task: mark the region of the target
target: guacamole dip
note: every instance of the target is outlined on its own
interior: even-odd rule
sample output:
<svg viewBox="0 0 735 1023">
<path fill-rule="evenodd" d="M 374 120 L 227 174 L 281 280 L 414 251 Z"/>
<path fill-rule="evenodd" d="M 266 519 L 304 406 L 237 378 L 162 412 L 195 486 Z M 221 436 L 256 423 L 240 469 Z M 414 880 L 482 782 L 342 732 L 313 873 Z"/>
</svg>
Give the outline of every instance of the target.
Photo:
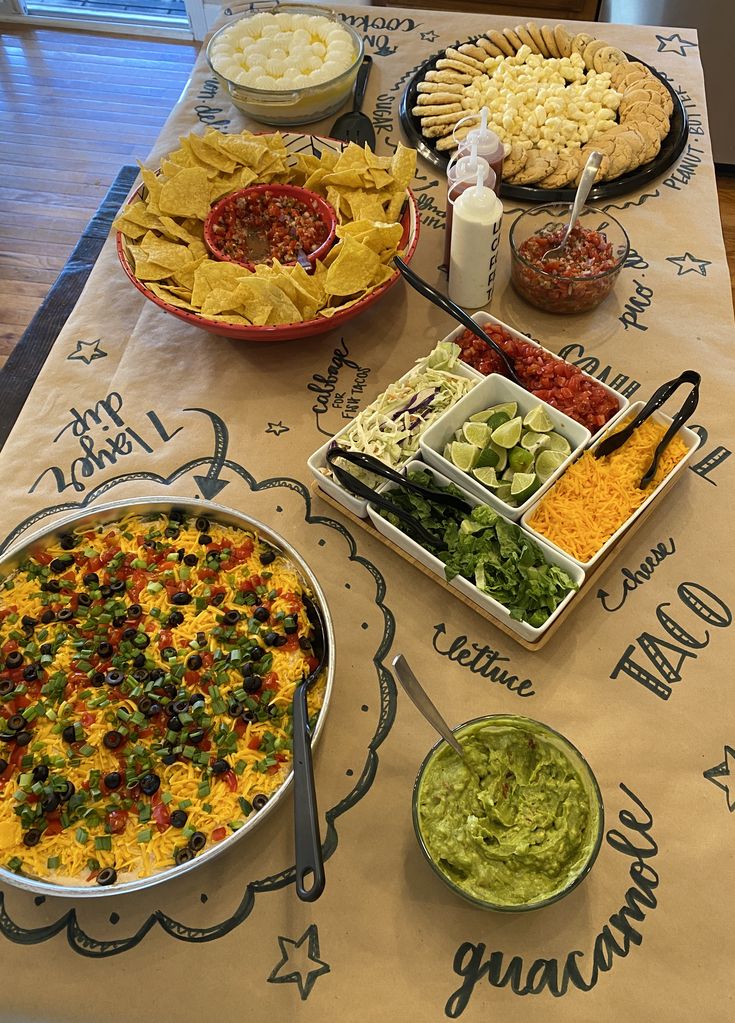
<svg viewBox="0 0 735 1023">
<path fill-rule="evenodd" d="M 472 767 L 471 772 L 451 748 L 443 744 L 427 763 L 418 790 L 417 823 L 430 856 L 441 872 L 472 898 L 500 905 L 521 906 L 541 902 L 563 889 L 584 869 L 596 845 L 600 829 L 600 816 L 591 781 L 586 787 L 578 771 L 585 769 L 582 761 L 576 768 L 563 750 L 564 740 L 528 719 L 495 717 L 471 724 L 458 738 Z"/>
</svg>

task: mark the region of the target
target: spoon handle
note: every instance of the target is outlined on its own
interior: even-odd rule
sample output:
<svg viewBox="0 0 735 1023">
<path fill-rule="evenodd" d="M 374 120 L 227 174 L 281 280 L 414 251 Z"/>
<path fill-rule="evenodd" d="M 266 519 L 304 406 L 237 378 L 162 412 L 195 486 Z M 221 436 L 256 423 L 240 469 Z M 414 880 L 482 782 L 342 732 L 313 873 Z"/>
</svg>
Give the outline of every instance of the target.
<svg viewBox="0 0 735 1023">
<path fill-rule="evenodd" d="M 402 654 L 398 654 L 393 660 L 393 667 L 400 682 L 405 691 L 417 708 L 444 739 L 457 753 L 464 762 L 465 754 L 461 746 L 419 682 Z"/>
<path fill-rule="evenodd" d="M 602 154 L 595 151 L 589 157 L 582 173 L 575 197 L 574 201 L 569 225 L 567 229 L 567 236 L 572 230 L 581 211 L 584 207 L 587 199 L 594 183 L 601 164 Z"/>
<path fill-rule="evenodd" d="M 303 681 L 295 690 L 293 706 L 293 747 L 296 878 L 296 889 L 299 899 L 308 902 L 316 901 L 323 892 L 325 879 L 318 820 L 318 813 L 312 763 L 311 746 L 308 729 L 307 686 Z"/>
<path fill-rule="evenodd" d="M 353 112 L 357 112 L 361 110 L 367 88 L 368 80 L 372 67 L 373 62 L 372 57 L 365 54 L 357 75 L 354 89 L 353 108 Z"/>
</svg>

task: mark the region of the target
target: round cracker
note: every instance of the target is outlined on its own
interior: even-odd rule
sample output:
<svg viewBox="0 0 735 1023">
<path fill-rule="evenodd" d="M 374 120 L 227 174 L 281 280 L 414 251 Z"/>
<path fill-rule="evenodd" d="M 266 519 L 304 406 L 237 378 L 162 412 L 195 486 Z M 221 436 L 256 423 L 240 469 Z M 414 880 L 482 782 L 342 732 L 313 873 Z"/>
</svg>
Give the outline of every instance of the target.
<svg viewBox="0 0 735 1023">
<path fill-rule="evenodd" d="M 606 45 L 597 50 L 593 58 L 594 69 L 599 73 L 608 72 L 612 72 L 615 67 L 628 63 L 625 53 L 617 47 Z"/>
<path fill-rule="evenodd" d="M 556 24 L 553 29 L 555 41 L 561 57 L 570 57 L 572 50 L 572 44 L 573 36 L 562 24 Z"/>
<path fill-rule="evenodd" d="M 540 31 L 549 56 L 553 58 L 560 58 L 562 55 L 557 44 L 553 28 L 547 25 L 542 25 Z"/>
<path fill-rule="evenodd" d="M 522 41 L 514 29 L 507 27 L 502 30 L 504 35 L 516 53 L 520 49 L 523 44 Z"/>
<path fill-rule="evenodd" d="M 542 56 L 547 57 L 549 56 L 549 51 L 544 41 L 540 27 L 532 20 L 525 24 L 528 31 Z"/>
<path fill-rule="evenodd" d="M 557 150 L 550 149 L 540 150 L 535 148 L 528 151 L 527 158 L 523 167 L 513 175 L 512 180 L 514 184 L 535 184 L 547 177 L 559 164 L 559 154 Z"/>
<path fill-rule="evenodd" d="M 582 57 L 585 47 L 594 41 L 594 37 L 587 33 L 578 33 L 572 38 L 571 49 L 571 53 L 579 53 Z"/>
<path fill-rule="evenodd" d="M 518 36 L 524 45 L 528 46 L 533 53 L 540 54 L 540 49 L 531 35 L 526 25 L 517 25 L 515 31 Z"/>
<path fill-rule="evenodd" d="M 594 65 L 594 55 L 608 44 L 598 39 L 593 39 L 584 49 L 582 56 L 584 60 L 585 66 L 588 70 L 595 70 Z"/>
<path fill-rule="evenodd" d="M 497 48 L 501 50 L 503 55 L 510 56 L 514 56 L 516 52 L 510 42 L 502 33 L 494 29 L 492 29 L 486 32 L 487 37 Z"/>
</svg>

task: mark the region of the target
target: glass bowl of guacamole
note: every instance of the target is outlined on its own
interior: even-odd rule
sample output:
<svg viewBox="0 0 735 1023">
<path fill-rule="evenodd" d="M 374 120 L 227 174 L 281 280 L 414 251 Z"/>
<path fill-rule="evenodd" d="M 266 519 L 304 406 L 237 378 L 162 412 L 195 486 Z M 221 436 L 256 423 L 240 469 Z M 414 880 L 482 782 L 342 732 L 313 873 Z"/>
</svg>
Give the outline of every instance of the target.
<svg viewBox="0 0 735 1023">
<path fill-rule="evenodd" d="M 597 781 L 583 756 L 566 738 L 548 726 L 528 718 L 511 715 L 490 715 L 466 722 L 453 730 L 464 750 L 469 766 L 442 740 L 429 751 L 419 770 L 413 792 L 413 823 L 421 850 L 433 869 L 451 889 L 478 907 L 501 911 L 527 911 L 549 905 L 572 891 L 591 870 L 600 849 L 604 826 L 603 802 Z"/>
</svg>

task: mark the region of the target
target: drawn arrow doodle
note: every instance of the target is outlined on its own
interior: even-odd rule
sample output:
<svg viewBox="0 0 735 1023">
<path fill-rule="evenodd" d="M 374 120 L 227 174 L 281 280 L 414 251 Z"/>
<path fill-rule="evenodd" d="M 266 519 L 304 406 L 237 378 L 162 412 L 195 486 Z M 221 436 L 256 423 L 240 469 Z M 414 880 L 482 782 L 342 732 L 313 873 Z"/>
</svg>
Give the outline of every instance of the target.
<svg viewBox="0 0 735 1023">
<path fill-rule="evenodd" d="M 209 470 L 205 476 L 197 475 L 193 477 L 205 499 L 212 500 L 228 485 L 229 481 L 218 478 L 224 464 L 227 454 L 229 435 L 228 430 L 223 420 L 216 414 L 206 409 L 194 407 L 184 409 L 183 411 L 199 412 L 207 416 L 213 424 L 215 436 L 215 452 L 210 464 Z"/>
</svg>

